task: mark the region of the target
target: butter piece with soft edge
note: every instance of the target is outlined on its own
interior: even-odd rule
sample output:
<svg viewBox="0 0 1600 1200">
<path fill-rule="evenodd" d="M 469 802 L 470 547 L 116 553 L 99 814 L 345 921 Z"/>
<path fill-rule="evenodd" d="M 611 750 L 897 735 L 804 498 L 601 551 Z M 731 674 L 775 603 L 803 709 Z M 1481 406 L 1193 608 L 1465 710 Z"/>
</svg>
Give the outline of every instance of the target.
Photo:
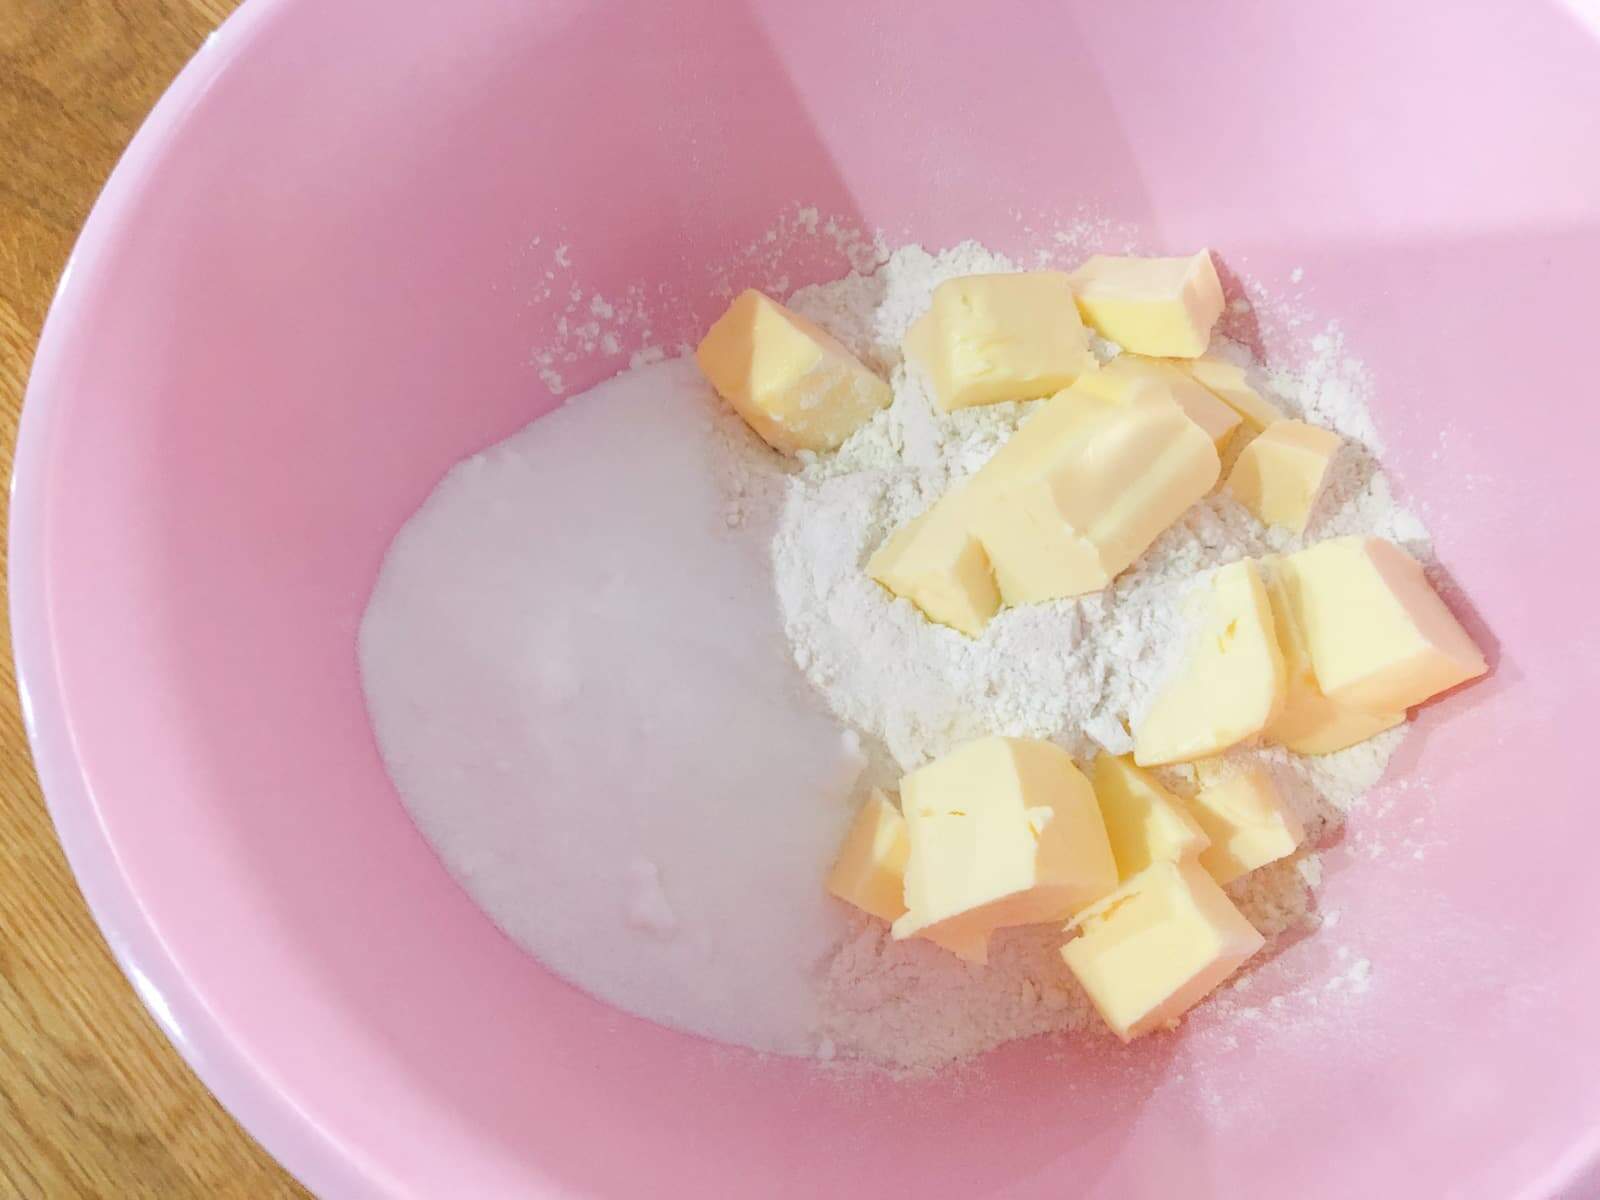
<svg viewBox="0 0 1600 1200">
<path fill-rule="evenodd" d="M 929 310 L 916 320 L 903 341 L 904 356 L 928 375 L 938 407 L 945 411 L 1000 402 L 1037 399 L 1053 394 L 1098 368 L 1066 274 L 1054 270 L 1008 274 L 974 275 L 946 280 L 935 289 Z"/>
<path fill-rule="evenodd" d="M 1332 539 L 1282 558 L 1277 565 L 1303 631 L 1315 676 L 1323 696 L 1341 706 L 1373 713 L 1400 713 L 1444 691 L 1485 674 L 1488 665 L 1478 647 L 1429 584 L 1421 565 L 1398 547 L 1380 538 L 1352 536 Z"/>
<path fill-rule="evenodd" d="M 1274 423 L 1244 447 L 1230 472 L 1226 486 L 1236 500 L 1263 522 L 1298 533 L 1304 530 L 1326 483 L 1329 468 L 1343 441 L 1336 433 L 1296 420 L 1285 420 Z"/>
<path fill-rule="evenodd" d="M 891 923 L 906 912 L 904 897 L 904 875 L 911 848 L 906 825 L 901 813 L 881 790 L 874 788 L 855 818 L 825 885 L 830 894 L 877 918 Z M 965 935 L 962 930 L 937 928 L 924 931 L 923 936 L 964 959 L 980 963 L 985 962 L 987 936 Z"/>
<path fill-rule="evenodd" d="M 1250 384 L 1244 368 L 1222 359 L 1203 357 L 1191 360 L 1173 359 L 1173 363 L 1239 414 L 1249 433 L 1259 434 L 1274 423 L 1285 419 L 1285 414 L 1259 394 Z"/>
<path fill-rule="evenodd" d="M 711 384 L 770 446 L 785 453 L 833 450 L 893 398 L 890 388 L 820 326 L 751 288 L 740 294 L 706 334 L 696 350 L 696 361 Z"/>
<path fill-rule="evenodd" d="M 1086 376 L 1074 385 L 1075 390 L 1092 392 L 1112 400 L 1121 400 L 1140 384 L 1149 383 L 1161 388 L 1176 405 L 1210 437 L 1219 455 L 1223 454 L 1242 422 L 1241 416 L 1208 389 L 1169 361 L 1132 354 L 1121 354 L 1092 376 Z"/>
<path fill-rule="evenodd" d="M 910 836 L 911 852 L 905 880 L 906 913 L 892 924 L 895 939 L 949 932 L 983 939 L 996 928 L 1062 920 L 1117 887 L 1117 868 L 1091 785 L 1064 750 L 1048 742 L 991 737 L 969 742 L 901 780 L 902 807 Z"/>
<path fill-rule="evenodd" d="M 1247 558 L 1218 568 L 1196 600 L 1196 621 L 1176 674 L 1161 689 L 1134 734 L 1134 760 L 1143 767 L 1207 758 L 1257 735 L 1270 726 L 1282 709 L 1286 687 L 1284 663 L 1277 641 L 1270 604 L 1257 565 Z"/>
<path fill-rule="evenodd" d="M 1159 535 L 1214 486 L 1221 468 L 1211 439 L 1156 387 L 1142 384 L 1117 403 L 1071 388 L 1056 397 L 1016 435 L 1021 439 L 1037 425 L 1045 434 L 1028 440 L 1003 459 L 1009 445 L 979 473 L 981 488 L 969 507 L 970 527 L 988 556 L 1003 601 L 1013 606 L 1099 591 L 1137 559 Z"/>
<path fill-rule="evenodd" d="M 1000 607 L 1000 596 L 986 552 L 972 533 L 962 489 L 944 496 L 929 510 L 897 530 L 873 554 L 867 564 L 867 574 L 895 594 L 909 600 L 931 620 L 976 638 Z"/>
<path fill-rule="evenodd" d="M 1186 257 L 1143 257 L 1093 256 L 1069 276 L 1083 322 L 1128 351 L 1150 356 L 1192 359 L 1201 356 L 1208 347 L 1211 331 L 1224 309 L 1223 291 L 1208 250 Z"/>
<path fill-rule="evenodd" d="M 1128 758 L 1102 753 L 1094 760 L 1092 782 L 1118 869 L 1119 877 L 1124 882 L 1155 862 L 1174 862 L 1198 856 L 1210 843 L 1205 831 L 1185 809 L 1181 801 Z"/>
<path fill-rule="evenodd" d="M 1079 932 L 1060 950 L 1063 958 L 1107 1024 L 1125 1042 L 1174 1022 L 1231 975 L 1264 945 L 1264 940 L 1199 862 L 1156 862 L 1077 917 L 1072 926 Z"/>
<path fill-rule="evenodd" d="M 1256 766 L 1204 780 L 1196 795 L 1187 802 L 1191 813 L 1210 843 L 1199 855 L 1199 862 L 1219 884 L 1227 884 L 1253 870 L 1293 854 L 1305 837 L 1303 826 L 1287 805 L 1268 772 Z"/>
<path fill-rule="evenodd" d="M 923 514 L 900 527 L 873 554 L 867 564 L 867 574 L 895 594 L 911 601 L 931 620 L 976 638 L 1000 607 L 1002 600 L 988 554 L 974 532 L 973 512 L 981 498 L 1048 462 L 1056 445 L 1089 427 L 1098 413 L 1109 410 L 1110 402 L 1093 399 L 1065 399 L 1076 394 L 1067 390 L 1037 410 L 972 477 L 945 494 Z"/>
<path fill-rule="evenodd" d="M 1403 722 L 1406 712 L 1377 713 L 1341 706 L 1324 696 L 1317 681 L 1299 611 L 1296 584 L 1291 572 L 1283 570 L 1280 559 L 1263 559 L 1261 567 L 1274 619 L 1274 627 L 1285 664 L 1286 685 L 1284 707 L 1263 732 L 1263 739 L 1278 743 L 1299 754 L 1318 755 L 1332 753 L 1358 743 Z"/>
<path fill-rule="evenodd" d="M 1076 387 L 1063 390 L 1035 412 L 976 474 L 895 533 L 868 559 L 867 574 L 896 594 L 910 600 L 930 619 L 976 637 L 1002 603 L 1019 604 L 1097 591 L 1128 566 L 1193 503 L 1210 491 L 1220 472 L 1220 460 L 1205 434 L 1153 383 L 1143 379 L 1118 387 L 1112 400 L 1101 390 Z"/>
<path fill-rule="evenodd" d="M 857 814 L 826 882 L 828 893 L 884 921 L 892 921 L 905 912 L 903 893 L 905 868 L 910 848 L 904 818 L 881 790 L 874 788 Z"/>
</svg>

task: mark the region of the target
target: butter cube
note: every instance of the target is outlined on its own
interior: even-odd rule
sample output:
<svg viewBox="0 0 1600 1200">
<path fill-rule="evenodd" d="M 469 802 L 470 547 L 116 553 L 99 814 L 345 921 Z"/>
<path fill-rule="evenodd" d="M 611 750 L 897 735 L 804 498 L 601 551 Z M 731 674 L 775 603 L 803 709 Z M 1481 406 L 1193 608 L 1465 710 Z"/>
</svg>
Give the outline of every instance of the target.
<svg viewBox="0 0 1600 1200">
<path fill-rule="evenodd" d="M 1486 672 L 1485 657 L 1429 584 L 1419 563 L 1393 544 L 1376 537 L 1340 537 L 1282 558 L 1279 567 L 1303 628 L 1315 675 L 1323 695 L 1340 706 L 1378 713 L 1398 713 Z"/>
<path fill-rule="evenodd" d="M 1281 560 L 1271 559 L 1263 562 L 1263 573 L 1273 614 L 1278 643 L 1285 661 L 1286 685 L 1284 706 L 1262 736 L 1301 754 L 1318 755 L 1331 753 L 1365 740 L 1404 721 L 1405 712 L 1376 713 L 1340 706 L 1323 695 L 1315 674 L 1291 575 L 1281 569 Z"/>
<path fill-rule="evenodd" d="M 1212 329 L 1224 309 L 1224 296 L 1209 251 L 1203 250 L 1191 257 L 1134 257 L 1094 256 L 1070 275 L 1080 314 L 1088 325 L 1127 350 L 1143 355 L 1190 359 L 1205 353 Z"/>
<path fill-rule="evenodd" d="M 1217 569 L 1199 600 L 1196 625 L 1177 675 L 1164 685 L 1134 735 L 1135 761 L 1142 766 L 1188 761 L 1214 755 L 1267 729 L 1282 708 L 1286 686 L 1284 665 L 1264 584 L 1254 562 L 1244 559 Z"/>
<path fill-rule="evenodd" d="M 1237 909 L 1213 878 L 1194 860 L 1154 863 L 1075 919 L 1078 935 L 1063 946 L 1061 955 L 1105 1021 L 1124 1042 L 1174 1022 L 1262 947 L 1264 938 Z"/>
<path fill-rule="evenodd" d="M 999 455 L 979 473 L 980 489 L 969 512 L 970 527 L 988 555 L 1002 599 L 1012 606 L 1098 591 L 1122 571 L 1215 483 L 1221 468 L 1212 441 L 1156 388 L 1143 387 L 1118 404 L 1070 389 L 1058 396 L 1016 436 L 1028 435 L 1035 423 L 1055 435 L 1026 443 L 1004 459 Z"/>
<path fill-rule="evenodd" d="M 828 893 L 884 921 L 892 921 L 904 913 L 903 883 L 910 847 L 905 821 L 896 807 L 880 789 L 874 788 L 854 821 L 826 882 Z"/>
<path fill-rule="evenodd" d="M 1323 489 L 1329 467 L 1343 440 L 1336 434 L 1294 419 L 1275 422 L 1242 449 L 1226 483 L 1234 498 L 1265 523 L 1302 533 Z"/>
<path fill-rule="evenodd" d="M 912 845 L 903 895 L 909 911 L 893 923 L 897 940 L 940 926 L 968 937 L 1012 925 L 1061 920 L 1116 888 L 1117 868 L 1090 784 L 1063 750 L 1047 742 L 993 737 L 972 741 L 903 778 L 900 794 Z"/>
<path fill-rule="evenodd" d="M 1199 854 L 1199 862 L 1219 884 L 1226 884 L 1255 869 L 1292 854 L 1304 838 L 1304 827 L 1283 800 L 1269 773 L 1259 767 L 1228 774 L 1204 783 L 1190 802 L 1190 811 L 1209 840 L 1209 846 Z"/>
<path fill-rule="evenodd" d="M 1125 882 L 1155 862 L 1174 862 L 1199 855 L 1210 844 L 1205 832 L 1183 807 L 1182 802 L 1128 758 L 1101 753 L 1094 762 L 1092 782 L 1121 879 Z"/>
<path fill-rule="evenodd" d="M 1039 271 L 1014 274 L 974 275 L 947 280 L 935 289 L 929 310 L 915 322 L 902 344 L 907 359 L 928 374 L 938 407 L 945 411 L 983 404 L 1041 398 L 1057 392 L 1097 366 L 1066 273 Z"/>
<path fill-rule="evenodd" d="M 906 824 L 901 813 L 881 790 L 874 788 L 854 821 L 825 886 L 836 897 L 880 919 L 891 923 L 907 911 L 904 899 L 904 873 L 911 849 Z M 988 931 L 968 931 L 953 923 L 950 928 L 932 926 L 919 934 L 969 962 L 986 962 Z"/>
<path fill-rule="evenodd" d="M 697 363 L 711 384 L 768 444 L 785 453 L 834 450 L 856 429 L 892 400 L 890 388 L 820 326 L 751 288 L 740 294 L 702 339 L 696 351 Z"/>
<path fill-rule="evenodd" d="M 898 530 L 868 561 L 868 574 L 895 593 L 912 600 L 929 618 L 976 637 L 1001 603 L 1020 604 L 1098 590 L 1134 561 L 1155 538 L 1216 482 L 1221 463 L 1206 437 L 1155 383 L 1143 379 L 1110 389 L 1074 386 L 1052 398 L 966 483 L 939 501 L 928 513 Z"/>
<path fill-rule="evenodd" d="M 1203 357 L 1190 360 L 1172 360 L 1176 365 L 1235 411 L 1252 434 L 1259 434 L 1274 423 L 1285 419 L 1285 415 L 1274 405 L 1261 396 L 1250 384 L 1244 368 L 1222 359 Z"/>
<path fill-rule="evenodd" d="M 987 555 L 969 527 L 968 503 L 960 491 L 947 494 L 924 514 L 901 527 L 868 559 L 867 574 L 896 595 L 909 599 L 931 620 L 972 636 L 977 636 L 997 611 L 1001 600 Z"/>
<path fill-rule="evenodd" d="M 1138 384 L 1155 384 L 1209 436 L 1220 456 L 1241 424 L 1241 415 L 1171 362 L 1123 353 L 1092 376 L 1086 376 L 1074 385 L 1075 389 L 1092 392 L 1114 400 L 1125 398 Z"/>
<path fill-rule="evenodd" d="M 1046 460 L 1059 440 L 1077 433 L 1106 404 L 1062 402 L 1060 396 L 1031 416 L 976 474 L 940 499 L 929 511 L 901 527 L 868 559 L 867 574 L 894 593 L 910 600 L 931 620 L 976 637 L 1000 607 L 1001 598 L 987 553 L 973 531 L 973 513 L 980 499 Z"/>
</svg>

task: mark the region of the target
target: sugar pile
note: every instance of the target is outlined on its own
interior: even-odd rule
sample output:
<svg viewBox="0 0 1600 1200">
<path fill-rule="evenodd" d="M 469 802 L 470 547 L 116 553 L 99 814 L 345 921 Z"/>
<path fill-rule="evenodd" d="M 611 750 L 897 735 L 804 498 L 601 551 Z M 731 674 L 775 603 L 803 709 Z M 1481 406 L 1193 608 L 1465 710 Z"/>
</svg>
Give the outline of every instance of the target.
<svg viewBox="0 0 1600 1200">
<path fill-rule="evenodd" d="M 364 690 L 384 760 L 410 813 L 456 879 L 508 934 L 563 977 L 625 1010 L 711 1038 L 794 1055 L 814 1052 L 818 1015 L 813 967 L 840 938 L 845 922 L 819 888 L 820 873 L 843 835 L 862 762 L 858 742 L 823 711 L 788 659 L 759 528 L 729 531 L 719 473 L 727 442 L 749 437 L 733 414 L 720 411 L 691 362 L 672 361 L 625 373 L 453 469 L 394 540 L 362 623 L 359 644 Z"/>
<path fill-rule="evenodd" d="M 932 624 L 864 576 L 861 565 L 887 534 L 985 462 L 1032 407 L 1015 403 L 940 415 L 898 353 L 900 339 L 942 278 L 1017 267 L 972 242 L 935 255 L 916 247 L 862 256 L 856 272 L 789 298 L 892 381 L 895 400 L 836 452 L 789 463 L 770 452 L 712 395 L 686 360 L 636 367 L 455 470 L 397 539 L 361 631 L 364 680 L 384 755 L 411 812 L 453 872 L 511 935 L 565 977 L 625 1009 L 713 1037 L 767 1049 L 926 1069 L 1020 1036 L 1099 1026 L 1046 928 L 1001 931 L 987 968 L 970 967 L 924 942 L 892 942 L 883 927 L 822 896 L 820 884 L 854 800 L 870 782 L 885 784 L 967 738 L 993 733 L 1052 738 L 1085 759 L 1101 747 L 1120 752 L 1182 638 L 1182 595 L 1219 564 L 1345 533 L 1375 532 L 1425 553 L 1426 530 L 1395 502 L 1376 461 L 1366 378 L 1332 332 L 1313 340 L 1307 364 L 1256 374 L 1282 407 L 1347 437 L 1330 489 L 1304 539 L 1265 529 L 1224 495 L 1207 498 L 1101 595 L 1003 612 L 977 640 Z M 1317 839 L 1377 780 L 1404 727 L 1336 755 L 1307 760 L 1276 750 L 1244 751 L 1273 770 Z M 1305 925 L 1318 862 L 1311 850 L 1233 885 L 1240 907 L 1269 936 Z M 602 478 L 588 463 L 627 462 Z M 1245 347 L 1225 344 L 1222 351 L 1248 365 Z"/>
</svg>

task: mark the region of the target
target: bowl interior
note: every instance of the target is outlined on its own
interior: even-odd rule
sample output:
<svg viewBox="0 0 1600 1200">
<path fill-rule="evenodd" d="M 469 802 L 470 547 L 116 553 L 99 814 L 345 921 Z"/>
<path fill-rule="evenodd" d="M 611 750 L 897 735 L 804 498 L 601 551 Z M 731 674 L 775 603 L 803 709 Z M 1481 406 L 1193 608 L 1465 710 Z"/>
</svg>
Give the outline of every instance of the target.
<svg viewBox="0 0 1600 1200">
<path fill-rule="evenodd" d="M 1595 809 L 1582 753 L 1600 674 L 1591 610 L 1595 409 L 1586 359 L 1600 251 L 1600 41 L 1560 5 L 1020 4 L 993 21 L 958 3 L 577 3 L 255 0 L 205 48 L 130 150 L 71 264 L 37 362 L 19 462 L 14 540 L 18 652 L 51 804 L 92 903 L 141 992 L 213 1088 L 311 1186 L 331 1195 L 878 1195 L 887 1181 L 925 1196 L 1197 1193 L 1347 1195 L 1404 1180 L 1422 1194 L 1533 1195 L 1593 1163 L 1600 1117 Z M 910 1084 L 837 1077 L 707 1044 L 616 1013 L 553 978 L 499 934 L 452 883 L 408 821 L 376 756 L 355 669 L 355 629 L 387 541 L 450 464 L 553 406 L 540 369 L 558 370 L 569 392 L 614 372 L 643 340 L 674 346 L 716 315 L 719 285 L 826 279 L 846 266 L 826 219 L 933 246 L 971 237 L 1020 253 L 1092 217 L 1091 238 L 1174 252 L 1212 245 L 1230 274 L 1280 289 L 1302 268 L 1306 307 L 1333 316 L 1372 370 L 1387 462 L 1426 515 L 1467 625 L 1492 649 L 1490 678 L 1425 710 L 1377 801 L 1330 853 L 1322 902 L 1341 922 L 1279 955 L 1242 1003 L 1132 1047 L 1016 1044 L 957 1076 Z M 617 351 L 564 359 L 553 334 L 576 289 L 638 304 Z M 1276 354 L 1305 354 L 1308 331 L 1283 309 L 1257 331 Z M 823 217 L 822 236 L 766 244 L 763 234 L 800 204 Z M 1371 962 L 1366 994 L 1354 998 L 1350 964 Z"/>
</svg>

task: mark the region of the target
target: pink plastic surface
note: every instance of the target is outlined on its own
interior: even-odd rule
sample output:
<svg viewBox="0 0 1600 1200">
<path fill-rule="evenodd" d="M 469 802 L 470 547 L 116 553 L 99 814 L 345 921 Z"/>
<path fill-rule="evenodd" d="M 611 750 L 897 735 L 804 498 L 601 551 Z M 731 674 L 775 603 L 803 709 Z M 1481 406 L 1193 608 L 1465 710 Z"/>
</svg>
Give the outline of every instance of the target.
<svg viewBox="0 0 1600 1200">
<path fill-rule="evenodd" d="M 1553 3 L 1179 4 L 804 3 L 254 0 L 195 59 L 128 152 L 85 231 L 50 319 L 29 394 L 14 488 L 12 605 L 37 754 L 62 838 L 110 941 L 153 1012 L 212 1088 L 291 1169 L 325 1197 L 1390 1195 L 1508 1197 L 1583 1194 L 1600 1150 L 1600 874 L 1592 756 L 1600 659 L 1595 627 L 1595 283 L 1600 271 L 1600 33 Z M 1217 247 L 1225 266 L 1280 287 L 1302 266 L 1310 306 L 1337 316 L 1374 371 L 1389 460 L 1425 511 L 1494 674 L 1423 712 L 1382 800 L 1329 855 L 1322 905 L 1340 921 L 1269 963 L 1251 992 L 1261 1017 L 1202 1011 L 1182 1033 L 1133 1046 L 1018 1044 L 961 1077 L 916 1084 L 846 1081 L 706 1044 L 618 1014 L 554 979 L 502 937 L 451 882 L 406 818 L 375 754 L 356 677 L 353 634 L 386 542 L 451 461 L 513 430 L 551 405 L 529 360 L 563 298 L 538 299 L 552 244 L 565 242 L 585 288 L 665 283 L 684 303 L 655 329 L 663 341 L 693 333 L 718 307 L 707 281 L 796 202 L 932 245 L 971 235 L 1016 250 L 1085 213 L 1135 225 L 1152 251 Z M 1340 1000 L 1341 948 L 1373 963 L 1368 994 Z M 615 369 L 616 361 L 563 368 L 579 386 Z M 800 255 L 796 272 L 836 274 L 839 261 Z"/>
</svg>

